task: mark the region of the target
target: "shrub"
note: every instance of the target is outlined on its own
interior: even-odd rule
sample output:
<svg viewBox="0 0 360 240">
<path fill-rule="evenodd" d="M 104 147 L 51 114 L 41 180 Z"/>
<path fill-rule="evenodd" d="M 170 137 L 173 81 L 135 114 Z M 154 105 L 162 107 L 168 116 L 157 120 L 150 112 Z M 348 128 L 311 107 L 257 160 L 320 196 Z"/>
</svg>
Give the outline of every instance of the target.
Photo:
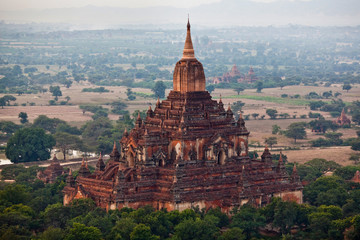
<svg viewBox="0 0 360 240">
<path fill-rule="evenodd" d="M 318 138 L 318 139 L 310 141 L 312 147 L 317 147 L 330 146 L 332 145 L 330 141 L 323 138 Z"/>
</svg>

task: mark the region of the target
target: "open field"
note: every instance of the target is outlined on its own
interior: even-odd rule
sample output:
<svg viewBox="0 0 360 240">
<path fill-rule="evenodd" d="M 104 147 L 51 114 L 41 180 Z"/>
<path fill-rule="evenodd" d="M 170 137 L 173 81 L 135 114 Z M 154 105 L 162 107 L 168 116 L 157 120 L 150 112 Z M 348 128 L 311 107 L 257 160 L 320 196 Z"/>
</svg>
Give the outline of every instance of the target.
<svg viewBox="0 0 360 240">
<path fill-rule="evenodd" d="M 263 146 L 265 139 L 271 136 L 272 126 L 276 124 L 285 130 L 291 123 L 303 121 L 308 122 L 314 119 L 300 119 L 300 115 L 306 115 L 312 110 L 305 104 L 309 101 L 303 98 L 299 99 L 281 98 L 281 94 L 287 94 L 291 96 L 298 94 L 302 97 L 312 91 L 316 92 L 320 94 L 325 91 L 342 92 L 340 98 L 349 103 L 360 99 L 360 85 L 355 85 L 348 93 L 342 90 L 340 85 L 334 85 L 330 87 L 298 86 L 287 86 L 282 89 L 278 88 L 267 89 L 263 89 L 263 93 L 256 93 L 254 89 L 248 89 L 238 95 L 231 89 L 216 89 L 211 94 L 215 100 L 219 100 L 220 95 L 225 106 L 236 101 L 241 101 L 245 103 L 243 109 L 244 115 L 250 115 L 250 119 L 246 121 L 246 125 L 250 133 L 249 144 Z M 85 82 L 75 83 L 69 88 L 61 87 L 62 95 L 58 101 L 64 101 L 66 96 L 70 97 L 69 105 L 53 106 L 49 106 L 48 102 L 54 98 L 49 92 L 42 94 L 25 94 L 20 96 L 16 96 L 19 106 L 5 106 L 4 109 L 0 109 L 0 120 L 12 121 L 19 124 L 18 114 L 21 112 L 27 112 L 30 123 L 38 116 L 43 114 L 53 118 L 59 118 L 79 127 L 87 121 L 91 120 L 91 113 L 87 113 L 83 114 L 77 105 L 86 104 L 102 105 L 109 109 L 109 103 L 118 100 L 124 101 L 128 105 L 128 109 L 131 113 L 136 110 L 146 110 L 150 104 L 153 108 L 157 99 L 137 97 L 135 101 L 128 101 L 126 94 L 126 87 L 104 87 L 111 91 L 107 93 L 80 92 L 83 88 L 98 87 Z M 321 157 L 329 160 L 333 160 L 341 164 L 348 164 L 352 163 L 348 159 L 352 151 L 349 147 L 331 148 L 324 149 L 312 148 L 308 149 L 309 145 L 308 141 L 322 136 L 307 129 L 307 139 L 299 140 L 295 145 L 293 140 L 281 135 L 276 135 L 278 142 L 277 146 L 288 147 L 296 147 L 307 148 L 306 150 L 298 151 L 285 151 L 284 154 L 288 155 L 289 161 L 302 163 L 316 157 Z M 291 117 L 287 119 L 279 119 L 271 120 L 266 114 L 266 109 L 277 109 L 278 113 L 288 113 Z M 356 137 L 356 131 L 353 129 L 339 129 L 338 131 L 342 133 L 344 138 Z M 132 91 L 141 93 L 152 94 L 150 89 L 137 88 L 133 88 Z M 252 113 L 257 113 L 266 116 L 264 120 L 254 120 L 251 116 Z M 333 120 L 329 113 L 319 111 L 311 111 L 320 113 L 328 120 Z M 112 120 L 117 120 L 119 116 L 111 114 L 108 116 Z M 26 102 L 28 106 L 22 106 L 20 105 Z M 29 106 L 29 103 L 35 103 L 35 106 Z M 167 95 L 170 90 L 166 90 Z M 329 100 L 323 99 L 323 101 L 331 101 Z M 292 118 L 296 115 L 295 119 Z"/>
</svg>

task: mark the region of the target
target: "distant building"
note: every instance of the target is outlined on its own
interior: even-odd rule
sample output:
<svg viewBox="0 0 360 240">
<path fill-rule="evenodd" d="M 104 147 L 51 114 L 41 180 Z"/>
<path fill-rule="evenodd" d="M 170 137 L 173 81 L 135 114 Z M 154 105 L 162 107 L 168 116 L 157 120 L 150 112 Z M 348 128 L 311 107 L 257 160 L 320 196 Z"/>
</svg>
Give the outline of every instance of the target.
<svg viewBox="0 0 360 240">
<path fill-rule="evenodd" d="M 229 106 L 226 110 L 221 100 L 216 102 L 205 89 L 205 76 L 202 64 L 195 57 L 190 31 L 190 22 L 187 26 L 187 34 L 182 59 L 176 63 L 173 78 L 173 89 L 169 94 L 166 100 L 158 101 L 154 110 L 149 107 L 145 120 L 138 115 L 135 126 L 128 134 L 126 129 L 120 142 L 120 152 L 115 144 L 109 160 L 105 166 L 100 157 L 94 174 L 89 173 L 87 166 L 83 163 L 76 181 L 69 175 L 64 191 L 64 204 L 68 204 L 75 199 L 82 198 L 92 198 L 97 205 L 106 209 L 120 209 L 124 207 L 137 208 L 146 205 L 150 205 L 157 209 L 182 210 L 197 206 L 201 208 L 220 207 L 225 213 L 246 203 L 258 206 L 262 206 L 269 203 L 272 197 L 281 197 L 282 199 L 302 203 L 302 185 L 295 166 L 290 177 L 287 172 L 282 158 L 274 166 L 270 150 L 266 147 L 260 159 L 250 159 L 248 152 L 248 139 L 249 133 L 241 116 L 236 122 Z"/>
<path fill-rule="evenodd" d="M 351 124 L 351 120 L 346 116 L 345 111 L 344 109 L 343 109 L 340 116 L 335 120 L 332 122 L 340 126 L 349 125 Z"/>
<path fill-rule="evenodd" d="M 258 77 L 256 76 L 252 67 L 250 67 L 248 74 L 241 74 L 236 65 L 237 64 L 234 64 L 230 71 L 225 73 L 224 73 L 222 77 L 215 77 L 212 79 L 212 83 L 214 84 L 225 83 L 252 83 L 257 81 L 258 79 Z"/>
<path fill-rule="evenodd" d="M 354 176 L 351 181 L 357 183 L 359 183 L 360 185 L 360 174 L 359 170 L 357 170 Z"/>
<path fill-rule="evenodd" d="M 54 183 L 57 177 L 63 174 L 64 173 L 64 169 L 63 168 L 60 164 L 54 153 L 54 156 L 50 165 L 43 171 L 38 172 L 37 177 L 45 183 Z"/>
</svg>

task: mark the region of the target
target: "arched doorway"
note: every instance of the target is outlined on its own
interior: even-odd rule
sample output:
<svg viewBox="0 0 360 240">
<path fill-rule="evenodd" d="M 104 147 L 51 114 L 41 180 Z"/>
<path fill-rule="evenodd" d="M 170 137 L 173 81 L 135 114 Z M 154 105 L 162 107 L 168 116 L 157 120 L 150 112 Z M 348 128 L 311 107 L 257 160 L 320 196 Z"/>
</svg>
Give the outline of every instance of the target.
<svg viewBox="0 0 360 240">
<path fill-rule="evenodd" d="M 217 158 L 217 162 L 219 165 L 223 165 L 225 162 L 226 155 L 225 154 L 223 150 L 219 151 Z"/>
</svg>

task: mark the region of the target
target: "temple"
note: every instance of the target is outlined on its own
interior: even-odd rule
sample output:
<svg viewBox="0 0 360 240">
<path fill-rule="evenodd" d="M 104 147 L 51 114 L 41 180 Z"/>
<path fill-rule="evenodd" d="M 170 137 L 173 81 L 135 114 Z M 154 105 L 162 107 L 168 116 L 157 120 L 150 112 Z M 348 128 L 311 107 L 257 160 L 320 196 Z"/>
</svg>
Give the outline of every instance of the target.
<svg viewBox="0 0 360 240">
<path fill-rule="evenodd" d="M 52 160 L 50 165 L 43 171 L 39 171 L 37 174 L 37 178 L 41 180 L 45 183 L 53 183 L 55 182 L 57 177 L 63 174 L 64 174 L 64 170 L 62 166 L 60 164 L 54 153 L 54 156 Z"/>
<path fill-rule="evenodd" d="M 205 76 L 202 64 L 196 59 L 191 39 L 190 26 L 189 21 L 187 27 L 187 34 L 182 58 L 176 64 L 173 77 L 173 89 L 169 94 L 166 100 L 158 100 L 154 109 L 149 107 L 146 118 L 137 117 L 135 127 L 129 132 L 125 131 L 121 140 L 119 151 L 116 142 L 106 166 L 100 156 L 95 172 L 91 174 L 84 162 L 75 181 L 71 173 L 68 178 L 68 183 L 64 190 L 64 205 L 78 198 L 92 198 L 98 206 L 108 209 L 120 209 L 124 207 L 137 208 L 146 205 L 150 205 L 157 209 L 182 210 L 197 206 L 201 208 L 219 207 L 225 212 L 229 212 L 233 208 L 248 203 L 259 206 L 269 203 L 272 197 L 277 197 L 302 203 L 302 186 L 295 167 L 290 177 L 285 170 L 284 162 L 280 159 L 277 165 L 273 164 L 271 154 L 266 146 L 260 159 L 250 159 L 248 153 L 248 140 L 249 132 L 242 117 L 235 121 L 230 105 L 226 110 L 220 98 L 219 102 L 215 101 L 205 89 Z"/>
<path fill-rule="evenodd" d="M 210 78 L 210 83 L 214 84 L 225 83 L 253 83 L 259 80 L 251 66 L 247 74 L 241 74 L 237 67 L 235 63 L 229 72 L 224 73 L 222 77 L 215 77 L 211 79 Z"/>
<path fill-rule="evenodd" d="M 345 109 L 343 109 L 340 116 L 335 120 L 334 119 L 333 123 L 338 125 L 341 126 L 347 125 L 351 125 L 351 120 L 347 117 L 345 113 Z"/>
</svg>

